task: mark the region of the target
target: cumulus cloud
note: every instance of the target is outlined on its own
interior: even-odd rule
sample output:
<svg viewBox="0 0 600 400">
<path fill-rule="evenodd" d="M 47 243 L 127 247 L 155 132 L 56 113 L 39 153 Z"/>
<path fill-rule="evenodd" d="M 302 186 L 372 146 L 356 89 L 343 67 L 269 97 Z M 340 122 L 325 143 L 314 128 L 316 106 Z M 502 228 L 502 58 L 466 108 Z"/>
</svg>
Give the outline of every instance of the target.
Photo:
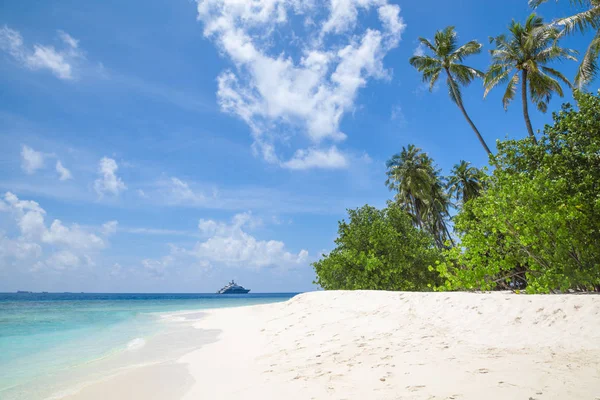
<svg viewBox="0 0 600 400">
<path fill-rule="evenodd" d="M 0 200 L 0 212 L 6 212 L 12 216 L 19 235 L 11 238 L 0 232 L 0 260 L 22 260 L 26 259 L 37 260 L 37 268 L 45 266 L 62 269 L 79 265 L 93 265 L 91 256 L 107 246 L 106 237 L 101 237 L 92 229 L 82 227 L 77 224 L 66 225 L 58 219 L 53 220 L 48 227 L 46 220 L 46 211 L 35 201 L 19 199 L 15 194 L 8 192 Z M 101 229 L 95 229 L 99 233 L 105 232 L 107 226 L 116 226 L 116 220 L 103 225 Z M 43 254 L 48 250 L 50 255 L 44 259 Z"/>
<path fill-rule="evenodd" d="M 302 250 L 296 254 L 289 252 L 283 242 L 274 240 L 259 240 L 246 231 L 262 223 L 249 213 L 242 213 L 234 216 L 229 224 L 212 220 L 200 220 L 199 227 L 202 234 L 206 236 L 206 240 L 197 242 L 193 249 L 186 252 L 201 261 L 213 265 L 218 265 L 248 267 L 260 268 L 269 266 L 288 267 L 305 263 L 308 257 L 308 251 Z"/>
<path fill-rule="evenodd" d="M 143 270 L 156 277 L 162 277 L 171 269 L 176 266 L 183 265 L 201 268 L 237 267 L 258 269 L 266 267 L 291 268 L 308 264 L 308 252 L 304 249 L 295 254 L 288 250 L 284 242 L 275 240 L 262 240 L 257 238 L 250 232 L 263 224 L 263 220 L 248 212 L 235 214 L 229 222 L 216 221 L 211 219 L 200 219 L 198 225 L 199 236 L 203 239 L 198 241 L 191 247 L 179 247 L 171 244 L 169 254 L 159 259 L 145 259 L 141 262 Z"/>
<path fill-rule="evenodd" d="M 24 44 L 23 38 L 19 32 L 5 26 L 0 29 L 0 49 L 10 54 L 18 63 L 31 70 L 50 70 L 57 78 L 65 80 L 71 80 L 76 78 L 76 69 L 78 64 L 85 58 L 84 54 L 79 48 L 78 41 L 65 32 L 59 31 L 58 35 L 62 43 L 62 48 L 58 49 L 50 45 L 35 44 L 30 48 Z"/>
<path fill-rule="evenodd" d="M 67 180 L 72 179 L 72 175 L 70 171 L 65 167 L 63 165 L 60 160 L 58 160 L 55 167 L 57 172 L 59 175 L 59 180 L 63 181 Z"/>
<path fill-rule="evenodd" d="M 320 147 L 324 141 L 341 142 L 347 137 L 339 128 L 343 115 L 354 108 L 358 91 L 371 79 L 385 78 L 390 75 L 383 65 L 383 59 L 390 50 L 397 46 L 405 26 L 399 15 L 400 9 L 386 0 L 333 0 L 324 7 L 320 2 L 293 0 L 264 0 L 253 2 L 241 2 L 237 0 L 198 0 L 198 19 L 203 22 L 205 36 L 212 39 L 223 53 L 234 62 L 235 70 L 225 70 L 219 75 L 217 96 L 222 109 L 240 117 L 250 126 L 254 140 L 254 148 L 266 161 L 284 166 L 303 166 L 295 169 L 316 168 L 339 168 L 348 164 L 341 161 L 343 154 L 334 147 Z M 299 133 L 309 141 L 310 147 L 286 162 L 278 153 L 276 146 L 278 141 L 286 140 L 290 132 L 294 134 Z M 285 53 L 277 44 L 291 44 L 290 38 L 278 39 L 283 33 L 277 28 L 290 25 L 290 20 L 304 18 L 306 32 L 291 32 L 297 47 Z M 359 16 L 373 10 L 377 12 L 378 22 L 357 24 Z M 324 155 L 334 155 L 332 160 Z M 306 158 L 309 162 L 300 161 Z"/>
<path fill-rule="evenodd" d="M 35 259 L 40 257 L 42 253 L 42 249 L 39 244 L 27 241 L 23 238 L 13 239 L 9 238 L 2 232 L 0 232 L 0 260 L 4 260 L 8 258 L 13 258 L 18 260 Z"/>
<path fill-rule="evenodd" d="M 24 145 L 22 147 L 21 155 L 22 161 L 21 166 L 24 171 L 28 174 L 33 174 L 38 170 L 44 167 L 44 163 L 45 155 L 42 153 L 35 150 L 28 146 Z"/>
<path fill-rule="evenodd" d="M 98 173 L 100 177 L 94 181 L 94 188 L 99 195 L 101 196 L 108 193 L 116 196 L 121 192 L 127 189 L 127 188 L 121 178 L 116 175 L 118 169 L 118 165 L 114 159 L 104 157 L 99 161 Z"/>
<path fill-rule="evenodd" d="M 293 158 L 283 163 L 282 165 L 287 168 L 294 170 L 303 170 L 313 168 L 329 168 L 333 169 L 338 168 L 345 168 L 348 164 L 346 156 L 339 152 L 335 146 L 333 146 L 327 150 L 311 149 L 305 150 L 301 149 L 296 152 Z"/>
</svg>

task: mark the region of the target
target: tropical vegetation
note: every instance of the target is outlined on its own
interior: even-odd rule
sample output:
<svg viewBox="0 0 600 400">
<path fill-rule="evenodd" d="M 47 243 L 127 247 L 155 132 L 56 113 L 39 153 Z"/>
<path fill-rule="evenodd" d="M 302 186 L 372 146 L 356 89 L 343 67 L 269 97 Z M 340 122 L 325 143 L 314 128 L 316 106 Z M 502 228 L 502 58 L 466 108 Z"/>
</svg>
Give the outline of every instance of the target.
<svg viewBox="0 0 600 400">
<path fill-rule="evenodd" d="M 386 184 L 389 189 L 396 192 L 395 199 L 398 205 L 411 216 L 415 226 L 429 233 L 434 239 L 437 246 L 442 249 L 446 240 L 452 240 L 448 229 L 447 222 L 449 218 L 449 197 L 444 190 L 445 185 L 443 177 L 431 158 L 420 149 L 413 145 L 409 145 L 408 148 L 403 148 L 401 153 L 394 155 L 387 163 L 387 179 Z"/>
<path fill-rule="evenodd" d="M 336 247 L 313 265 L 317 274 L 316 283 L 326 290 L 346 290 L 359 289 L 416 291 L 427 289 L 432 282 L 438 282 L 438 274 L 428 267 L 441 259 L 441 253 L 433 244 L 433 239 L 430 235 L 414 226 L 411 216 L 396 203 L 390 202 L 386 208 L 381 210 L 367 205 L 361 208 L 348 211 L 348 221 L 343 220 L 339 222 L 338 237 L 335 241 Z"/>
<path fill-rule="evenodd" d="M 502 101 L 505 109 L 514 98 L 517 91 L 517 85 L 521 83 L 521 98 L 526 128 L 531 139 L 536 143 L 536 139 L 529 115 L 528 104 L 528 86 L 530 100 L 543 112 L 547 112 L 547 105 L 555 92 L 561 97 L 565 96 L 559 80 L 571 88 L 571 83 L 561 72 L 545 65 L 550 62 L 566 59 L 575 60 L 573 50 L 560 48 L 557 43 L 560 35 L 559 30 L 552 26 L 545 25 L 541 17 L 531 14 L 524 25 L 513 20 L 509 27 L 509 35 L 500 35 L 490 40 L 495 44 L 496 48 L 490 51 L 492 58 L 492 64 L 485 75 L 484 83 L 485 87 L 484 97 L 488 95 L 489 91 L 501 83 L 508 82 Z"/>
<path fill-rule="evenodd" d="M 408 143 L 387 161 L 386 185 L 394 196 L 383 210 L 368 205 L 348 211 L 348 221 L 340 221 L 335 248 L 313 264 L 317 277 L 315 282 L 325 289 L 423 290 L 510 290 L 537 293 L 576 291 L 600 291 L 600 95 L 575 89 L 589 86 L 597 76 L 600 47 L 600 0 L 571 0 L 571 4 L 584 8 L 579 13 L 547 23 L 532 13 L 523 24 L 512 20 L 508 33 L 491 38 L 490 65 L 486 73 L 462 64 L 467 57 L 481 52 L 482 46 L 475 40 L 459 46 L 454 26 L 435 32 L 433 42 L 420 37 L 420 42 L 429 54 L 415 55 L 408 60 L 432 89 L 443 74 L 451 99 L 460 109 L 489 156 L 489 167 L 479 168 L 462 159 L 445 176 L 427 151 Z M 465 109 L 460 89 L 483 77 L 483 98 L 495 87 L 506 84 L 503 100 L 505 109 L 520 91 L 525 125 L 524 138 L 496 141 L 496 154 L 492 153 Z M 578 67 L 574 85 L 553 65 L 558 61 L 575 60 L 576 51 L 560 47 L 560 40 L 574 32 L 591 32 L 593 37 Z M 545 113 L 553 95 L 564 96 L 567 88 L 572 89 L 574 104 L 566 103 L 552 115 L 553 122 L 535 134 L 530 119 L 529 102 Z M 532 7 L 540 6 L 545 0 L 530 0 Z"/>
<path fill-rule="evenodd" d="M 491 151 L 477 128 L 466 111 L 462 98 L 461 85 L 467 86 L 476 79 L 484 76 L 483 72 L 471 67 L 462 64 L 463 60 L 467 57 L 481 52 L 482 45 L 476 41 L 470 41 L 459 47 L 457 43 L 457 35 L 454 27 L 450 26 L 435 33 L 433 43 L 421 36 L 418 41 L 433 55 L 415 55 L 409 61 L 411 65 L 421 72 L 423 81 L 428 82 L 430 91 L 433 89 L 441 75 L 445 74 L 450 98 L 459 108 L 487 153 L 491 155 Z"/>
<path fill-rule="evenodd" d="M 593 33 L 592 39 L 584 54 L 575 79 L 575 83 L 581 88 L 592 81 L 597 75 L 599 70 L 598 61 L 600 54 L 600 0 L 570 0 L 572 5 L 578 7 L 583 7 L 584 10 L 571 16 L 560 18 L 553 22 L 553 25 L 562 28 L 561 32 L 561 36 L 568 35 L 576 32 L 581 33 L 585 33 L 589 31 Z M 530 5 L 535 8 L 541 4 L 547 2 L 547 0 L 529 0 Z"/>
<path fill-rule="evenodd" d="M 600 97 L 578 91 L 575 95 L 579 110 L 567 104 L 554 117 L 554 126 L 547 126 L 538 146 L 527 140 L 511 140 L 501 143 L 497 155 L 492 163 L 495 168 L 488 180 L 486 190 L 478 197 L 468 202 L 455 219 L 455 226 L 461 245 L 446 252 L 446 260 L 435 268 L 446 282 L 439 288 L 444 290 L 463 289 L 525 289 L 530 292 L 565 291 L 569 289 L 600 290 Z"/>
</svg>

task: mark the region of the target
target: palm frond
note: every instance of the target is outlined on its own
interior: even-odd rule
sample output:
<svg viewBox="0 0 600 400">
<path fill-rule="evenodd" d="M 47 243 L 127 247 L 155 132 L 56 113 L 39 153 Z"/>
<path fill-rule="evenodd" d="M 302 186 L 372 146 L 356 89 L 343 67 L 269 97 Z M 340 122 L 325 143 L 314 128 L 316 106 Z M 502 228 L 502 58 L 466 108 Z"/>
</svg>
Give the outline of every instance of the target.
<svg viewBox="0 0 600 400">
<path fill-rule="evenodd" d="M 484 98 L 485 98 L 491 90 L 499 84 L 507 80 L 510 72 L 512 68 L 509 66 L 501 64 L 493 64 L 490 68 L 484 77 L 484 87 L 485 85 Z"/>
<path fill-rule="evenodd" d="M 563 34 L 570 34 L 574 32 L 585 32 L 589 29 L 600 29 L 600 5 L 596 5 L 595 7 L 591 7 L 590 9 L 568 17 L 559 19 L 554 22 L 557 25 L 563 27 Z"/>
<path fill-rule="evenodd" d="M 473 40 L 461 46 L 450 54 L 450 59 L 461 62 L 468 56 L 480 53 L 483 46 L 477 41 Z"/>
<path fill-rule="evenodd" d="M 519 82 L 520 78 L 519 77 L 519 72 L 517 71 L 510 80 L 508 84 L 504 95 L 502 99 L 503 105 L 505 110 L 507 110 L 509 103 L 514 99 L 516 92 L 517 86 Z"/>
<path fill-rule="evenodd" d="M 465 86 L 469 85 L 473 80 L 479 77 L 483 77 L 484 73 L 476 69 L 466 66 L 458 64 L 454 64 L 449 67 L 449 71 L 451 72 L 453 77 L 462 85 Z"/>
<path fill-rule="evenodd" d="M 600 70 L 598 63 L 598 58 L 600 54 L 600 29 L 588 47 L 584 55 L 581 63 L 579 67 L 575 79 L 575 83 L 580 89 L 593 80 L 597 75 Z"/>
<path fill-rule="evenodd" d="M 541 68 L 545 73 L 554 77 L 560 80 L 568 86 L 570 87 L 568 88 L 573 88 L 573 86 L 571 82 L 560 72 L 552 68 L 543 66 Z"/>
<path fill-rule="evenodd" d="M 440 68 L 433 72 L 429 79 L 429 91 L 432 92 L 439 78 L 442 69 Z"/>
<path fill-rule="evenodd" d="M 421 37 L 418 38 L 419 43 L 423 45 L 433 52 L 436 53 L 437 50 L 431 43 L 428 39 Z"/>
<path fill-rule="evenodd" d="M 533 73 L 528 73 L 529 88 L 530 96 L 534 103 L 536 103 L 538 109 L 545 113 L 547 109 L 547 105 L 550 101 L 553 93 L 557 93 L 562 98 L 564 95 L 562 88 L 559 82 L 555 79 L 547 75 L 540 71 Z"/>
<path fill-rule="evenodd" d="M 440 67 L 441 63 L 439 59 L 429 56 L 414 56 L 409 59 L 409 63 L 420 72 L 429 69 Z"/>
</svg>

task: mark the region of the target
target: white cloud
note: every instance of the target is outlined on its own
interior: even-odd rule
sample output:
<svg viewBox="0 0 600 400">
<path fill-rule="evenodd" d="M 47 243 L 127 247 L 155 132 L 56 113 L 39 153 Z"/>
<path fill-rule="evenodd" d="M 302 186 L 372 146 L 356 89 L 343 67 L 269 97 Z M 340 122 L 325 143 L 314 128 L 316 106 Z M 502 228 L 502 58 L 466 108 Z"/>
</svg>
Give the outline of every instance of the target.
<svg viewBox="0 0 600 400">
<path fill-rule="evenodd" d="M 383 66 L 383 57 L 397 45 L 405 26 L 399 15 L 400 8 L 383 0 L 332 0 L 325 11 L 319 2 L 292 0 L 262 0 L 249 3 L 236 0 L 198 0 L 198 19 L 204 23 L 204 34 L 215 41 L 221 51 L 233 61 L 236 69 L 223 71 L 218 79 L 218 99 L 222 109 L 238 116 L 248 123 L 253 133 L 255 150 L 267 161 L 285 166 L 288 161 L 282 161 L 276 150 L 276 143 L 286 138 L 291 133 L 300 132 L 310 141 L 313 154 L 328 152 L 318 147 L 324 140 L 340 142 L 347 136 L 338 129 L 343 115 L 353 109 L 358 90 L 366 85 L 369 78 L 385 78 L 389 75 Z M 310 31 L 302 41 L 294 31 L 291 35 L 299 45 L 286 54 L 273 44 L 282 33 L 277 27 L 285 25 L 289 27 L 289 19 L 299 17 L 311 22 L 303 27 Z M 379 24 L 358 29 L 359 13 L 376 8 Z M 340 168 L 341 162 L 312 164 L 308 167 Z M 289 44 L 289 40 L 282 39 L 282 44 Z M 291 54 L 300 54 L 295 59 Z M 292 165 L 298 164 L 292 159 Z"/>
<path fill-rule="evenodd" d="M 170 181 L 171 185 L 171 192 L 174 198 L 179 202 L 195 202 L 204 200 L 204 195 L 195 192 L 191 189 L 187 183 L 173 176 Z"/>
<path fill-rule="evenodd" d="M 43 153 L 36 151 L 29 146 L 23 145 L 21 153 L 22 162 L 21 166 L 24 171 L 29 174 L 33 174 L 38 170 L 44 167 L 44 159 L 45 157 Z"/>
<path fill-rule="evenodd" d="M 418 56 L 421 57 L 425 55 L 425 49 L 423 45 L 423 44 L 420 43 L 415 49 L 413 53 L 414 56 Z"/>
<path fill-rule="evenodd" d="M 175 259 L 172 255 L 168 255 L 163 257 L 159 260 L 150 259 L 146 259 L 142 260 L 142 265 L 145 271 L 151 275 L 158 278 L 163 277 L 168 269 L 173 263 Z"/>
<path fill-rule="evenodd" d="M 168 273 L 168 270 L 174 266 L 185 266 L 195 268 L 227 267 L 258 268 L 268 267 L 291 268 L 304 265 L 308 262 L 308 252 L 304 249 L 295 254 L 287 250 L 284 242 L 273 240 L 260 240 L 248 232 L 262 225 L 263 221 L 249 212 L 235 214 L 229 222 L 222 222 L 209 219 L 200 219 L 198 225 L 199 234 L 203 238 L 192 247 L 178 247 L 171 244 L 169 254 L 159 259 L 145 259 L 141 262 L 142 268 L 152 276 L 161 277 Z"/>
<path fill-rule="evenodd" d="M 21 34 L 17 31 L 5 26 L 0 29 L 0 49 L 6 51 L 18 62 L 28 69 L 35 70 L 47 69 L 60 79 L 67 80 L 71 80 L 76 78 L 75 70 L 77 66 L 85 57 L 83 53 L 78 46 L 78 41 L 65 32 L 59 31 L 58 34 L 65 48 L 57 50 L 54 46 L 48 45 L 34 44 L 32 49 L 25 46 Z"/>
<path fill-rule="evenodd" d="M 63 225 L 61 221 L 56 219 L 52 223 L 49 229 L 45 230 L 42 236 L 42 242 L 55 245 L 60 245 L 74 249 L 90 250 L 97 249 L 101 249 L 105 247 L 105 241 L 93 233 L 88 233 L 76 224 L 72 224 L 70 227 Z"/>
<path fill-rule="evenodd" d="M 53 254 L 47 259 L 45 263 L 46 265 L 58 270 L 63 270 L 69 268 L 76 268 L 81 264 L 81 260 L 78 256 L 71 252 L 67 250 L 63 250 Z"/>
<path fill-rule="evenodd" d="M 303 170 L 313 168 L 328 168 L 332 169 L 339 168 L 345 168 L 348 164 L 346 156 L 339 152 L 337 148 L 334 146 L 325 151 L 317 149 L 300 150 L 296 151 L 294 157 L 282 164 L 285 167 L 294 170 Z"/>
<path fill-rule="evenodd" d="M 70 171 L 65 167 L 62 164 L 60 160 L 59 159 L 56 163 L 56 170 L 59 175 L 59 180 L 63 181 L 67 180 L 72 179 L 72 175 Z"/>
<path fill-rule="evenodd" d="M 195 232 L 180 230 L 167 229 L 157 228 L 130 227 L 123 228 L 119 228 L 119 231 L 135 234 L 148 235 L 171 236 L 198 236 Z"/>
<path fill-rule="evenodd" d="M 121 192 L 127 189 L 127 188 L 121 178 L 116 175 L 118 169 L 118 165 L 114 159 L 103 157 L 99 163 L 98 172 L 100 176 L 94 183 L 94 187 L 97 193 L 101 196 L 106 193 L 108 193 L 116 196 Z"/>
<path fill-rule="evenodd" d="M 104 223 L 102 226 L 102 234 L 106 236 L 112 235 L 112 234 L 116 233 L 118 226 L 118 221 L 111 221 Z"/>
<path fill-rule="evenodd" d="M 77 224 L 64 225 L 60 220 L 55 219 L 48 227 L 45 220 L 46 212 L 36 201 L 22 200 L 12 193 L 8 192 L 0 200 L 0 212 L 7 212 L 11 214 L 20 236 L 14 238 L 10 238 L 0 233 L 0 259 L 35 259 L 39 260 L 36 268 L 46 266 L 58 269 L 62 269 L 79 265 L 93 265 L 91 256 L 107 246 L 106 237 L 102 238 L 92 229 L 82 227 Z M 102 235 L 116 228 L 116 221 L 112 221 L 95 230 Z M 44 249 L 52 250 L 52 254 L 44 260 L 43 257 Z"/>
<path fill-rule="evenodd" d="M 28 241 L 23 238 L 13 239 L 7 237 L 0 231 L 0 260 L 8 258 L 14 258 L 18 260 L 23 260 L 31 258 L 34 259 L 40 257 L 42 253 L 42 249 L 40 245 L 36 243 Z"/>
<path fill-rule="evenodd" d="M 63 41 L 66 44 L 70 47 L 74 49 L 78 48 L 78 45 L 79 41 L 75 39 L 67 33 L 63 31 L 58 31 L 59 36 Z"/>
<path fill-rule="evenodd" d="M 168 204 L 188 207 L 205 206 L 213 199 L 216 194 L 213 197 L 207 196 L 202 192 L 195 189 L 186 182 L 176 177 L 172 177 L 158 182 L 159 192 L 159 197 L 162 197 Z M 155 198 L 158 196 L 153 196 L 151 197 Z M 145 197 L 150 197 L 145 194 Z"/>
<path fill-rule="evenodd" d="M 305 263 L 308 257 L 308 252 L 302 249 L 297 255 L 287 251 L 283 242 L 272 240 L 260 240 L 249 234 L 246 230 L 251 229 L 262 222 L 249 213 L 235 214 L 230 223 L 217 222 L 213 220 L 200 220 L 199 225 L 200 232 L 208 238 L 204 241 L 197 242 L 193 249 L 186 252 L 205 264 L 261 268 L 269 266 L 288 267 Z"/>
</svg>

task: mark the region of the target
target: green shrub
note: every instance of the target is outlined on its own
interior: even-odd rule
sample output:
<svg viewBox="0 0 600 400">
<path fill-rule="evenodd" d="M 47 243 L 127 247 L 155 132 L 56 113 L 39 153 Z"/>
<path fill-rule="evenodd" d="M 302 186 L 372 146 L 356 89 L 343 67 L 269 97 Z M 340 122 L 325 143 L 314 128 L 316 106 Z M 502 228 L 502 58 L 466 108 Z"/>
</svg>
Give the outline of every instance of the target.
<svg viewBox="0 0 600 400">
<path fill-rule="evenodd" d="M 349 222 L 343 220 L 339 222 L 338 238 L 335 240 L 336 248 L 313 265 L 317 275 L 316 284 L 327 290 L 355 290 L 359 289 L 382 290 L 428 290 L 429 286 L 437 283 L 437 274 L 428 268 L 440 259 L 440 251 L 435 248 L 433 239 L 429 234 L 414 227 L 411 217 L 397 205 L 390 202 L 387 208 L 380 210 L 367 205 L 355 210 L 348 210 Z"/>
<path fill-rule="evenodd" d="M 528 293 L 543 293 L 556 290 L 579 289 L 600 289 L 600 97 L 576 91 L 575 96 L 580 110 L 576 110 L 570 105 L 564 105 L 562 111 L 554 114 L 554 124 L 546 127 L 538 146 L 529 139 L 502 141 L 492 163 L 495 168 L 486 185 L 487 189 L 480 197 L 468 202 L 455 219 L 455 229 L 460 238 L 461 245 L 447 252 L 447 261 L 438 264 L 436 268 L 444 282 L 438 290 L 475 289 L 489 290 L 526 288 Z"/>
</svg>

